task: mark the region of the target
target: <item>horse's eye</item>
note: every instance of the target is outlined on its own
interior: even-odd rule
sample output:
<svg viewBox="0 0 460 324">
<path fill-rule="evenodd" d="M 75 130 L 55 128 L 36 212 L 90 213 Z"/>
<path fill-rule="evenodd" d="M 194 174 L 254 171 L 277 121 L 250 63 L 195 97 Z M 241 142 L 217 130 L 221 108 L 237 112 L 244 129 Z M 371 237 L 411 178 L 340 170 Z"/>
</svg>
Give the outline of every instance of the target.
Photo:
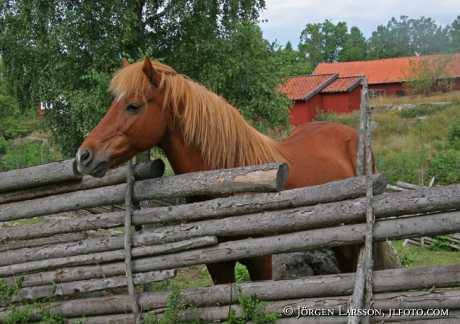
<svg viewBox="0 0 460 324">
<path fill-rule="evenodd" d="M 141 106 L 132 105 L 134 104 L 129 104 L 126 108 L 127 111 L 130 112 L 134 113 L 138 111 L 140 107 Z"/>
</svg>

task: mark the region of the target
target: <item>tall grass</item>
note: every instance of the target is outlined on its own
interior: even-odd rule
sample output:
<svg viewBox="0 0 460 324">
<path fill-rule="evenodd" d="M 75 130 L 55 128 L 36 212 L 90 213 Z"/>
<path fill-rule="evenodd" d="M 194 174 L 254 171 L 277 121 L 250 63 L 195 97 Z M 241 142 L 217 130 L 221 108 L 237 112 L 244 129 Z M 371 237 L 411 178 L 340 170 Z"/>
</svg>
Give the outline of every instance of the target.
<svg viewBox="0 0 460 324">
<path fill-rule="evenodd" d="M 447 106 L 430 105 L 425 103 L 418 107 L 407 110 L 398 111 L 394 110 L 387 111 L 380 109 L 374 109 L 373 120 L 373 146 L 377 164 L 377 169 L 384 172 L 391 182 L 399 180 L 425 185 L 433 176 L 437 177 L 440 183 L 457 182 L 456 172 L 460 174 L 455 168 L 459 165 L 457 159 L 460 154 L 452 153 L 453 148 L 448 145 L 448 129 L 454 129 L 452 125 L 460 119 L 460 99 Z M 343 115 L 321 114 L 318 119 L 339 122 L 356 128 L 359 124 L 359 112 Z M 417 102 L 418 98 L 414 98 L 410 103 Z M 451 98 L 456 97 L 450 93 Z"/>
</svg>

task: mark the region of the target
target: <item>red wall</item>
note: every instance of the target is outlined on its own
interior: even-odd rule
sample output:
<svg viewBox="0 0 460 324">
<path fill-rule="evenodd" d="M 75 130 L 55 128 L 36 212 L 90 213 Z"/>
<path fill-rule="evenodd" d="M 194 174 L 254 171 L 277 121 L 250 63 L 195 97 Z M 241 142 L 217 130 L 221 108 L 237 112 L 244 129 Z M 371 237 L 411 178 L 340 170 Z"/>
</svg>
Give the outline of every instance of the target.
<svg viewBox="0 0 460 324">
<path fill-rule="evenodd" d="M 315 117 L 317 113 L 322 111 L 330 113 L 338 113 L 338 114 L 351 112 L 360 108 L 360 87 L 356 87 L 351 93 L 329 93 L 317 94 L 306 102 L 298 100 L 290 110 L 290 123 L 295 126 L 309 122 L 311 122 Z"/>
<path fill-rule="evenodd" d="M 316 95 L 307 101 L 296 101 L 294 105 L 290 109 L 290 121 L 291 125 L 295 126 L 310 122 L 314 119 L 317 110 L 321 109 L 322 105 L 322 98 L 320 95 Z"/>
<path fill-rule="evenodd" d="M 369 85 L 369 90 L 382 90 L 383 94 L 381 95 L 390 96 L 396 96 L 400 93 L 398 92 L 403 92 L 407 94 L 408 91 L 405 88 L 402 83 L 388 83 L 384 84 L 375 84 Z"/>
</svg>

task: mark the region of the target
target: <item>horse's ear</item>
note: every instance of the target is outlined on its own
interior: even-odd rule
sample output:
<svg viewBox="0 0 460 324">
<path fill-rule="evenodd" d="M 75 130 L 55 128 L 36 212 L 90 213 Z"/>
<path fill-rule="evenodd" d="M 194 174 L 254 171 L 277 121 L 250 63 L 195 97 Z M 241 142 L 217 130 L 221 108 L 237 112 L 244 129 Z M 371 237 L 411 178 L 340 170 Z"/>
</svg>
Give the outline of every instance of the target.
<svg viewBox="0 0 460 324">
<path fill-rule="evenodd" d="M 128 58 L 123 58 L 122 61 L 122 68 L 123 68 L 129 65 L 130 64 L 128 60 L 126 59 Z"/>
<path fill-rule="evenodd" d="M 149 58 L 145 58 L 144 61 L 142 69 L 144 73 L 147 77 L 153 86 L 158 87 L 158 82 L 157 73 L 152 65 L 152 64 Z"/>
</svg>

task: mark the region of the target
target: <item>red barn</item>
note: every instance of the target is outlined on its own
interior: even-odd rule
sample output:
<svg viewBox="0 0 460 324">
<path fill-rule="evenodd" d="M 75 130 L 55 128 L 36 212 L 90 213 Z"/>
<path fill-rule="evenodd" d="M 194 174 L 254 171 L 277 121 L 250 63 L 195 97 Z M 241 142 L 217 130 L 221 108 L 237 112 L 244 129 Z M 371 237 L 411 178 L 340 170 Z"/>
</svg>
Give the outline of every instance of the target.
<svg viewBox="0 0 460 324">
<path fill-rule="evenodd" d="M 359 110 L 360 104 L 360 85 L 361 77 L 354 76 L 352 77 L 340 77 L 336 74 L 321 74 L 319 75 L 313 75 L 294 77 L 287 80 L 287 82 L 280 87 L 280 91 L 286 94 L 294 103 L 290 110 L 290 123 L 295 126 L 311 121 L 315 118 L 316 114 L 321 112 L 338 113 L 348 113 L 355 110 Z"/>
<path fill-rule="evenodd" d="M 439 79 L 451 79 L 454 89 L 460 90 L 460 53 L 450 55 L 437 55 L 406 57 L 384 59 L 363 61 L 328 63 L 320 63 L 312 74 L 326 74 L 337 73 L 341 77 L 346 77 L 360 75 L 366 76 L 368 80 L 370 96 L 383 95 L 404 95 L 408 93 L 408 89 L 404 84 L 409 81 L 413 80 L 425 69 L 431 69 L 439 74 Z"/>
</svg>

